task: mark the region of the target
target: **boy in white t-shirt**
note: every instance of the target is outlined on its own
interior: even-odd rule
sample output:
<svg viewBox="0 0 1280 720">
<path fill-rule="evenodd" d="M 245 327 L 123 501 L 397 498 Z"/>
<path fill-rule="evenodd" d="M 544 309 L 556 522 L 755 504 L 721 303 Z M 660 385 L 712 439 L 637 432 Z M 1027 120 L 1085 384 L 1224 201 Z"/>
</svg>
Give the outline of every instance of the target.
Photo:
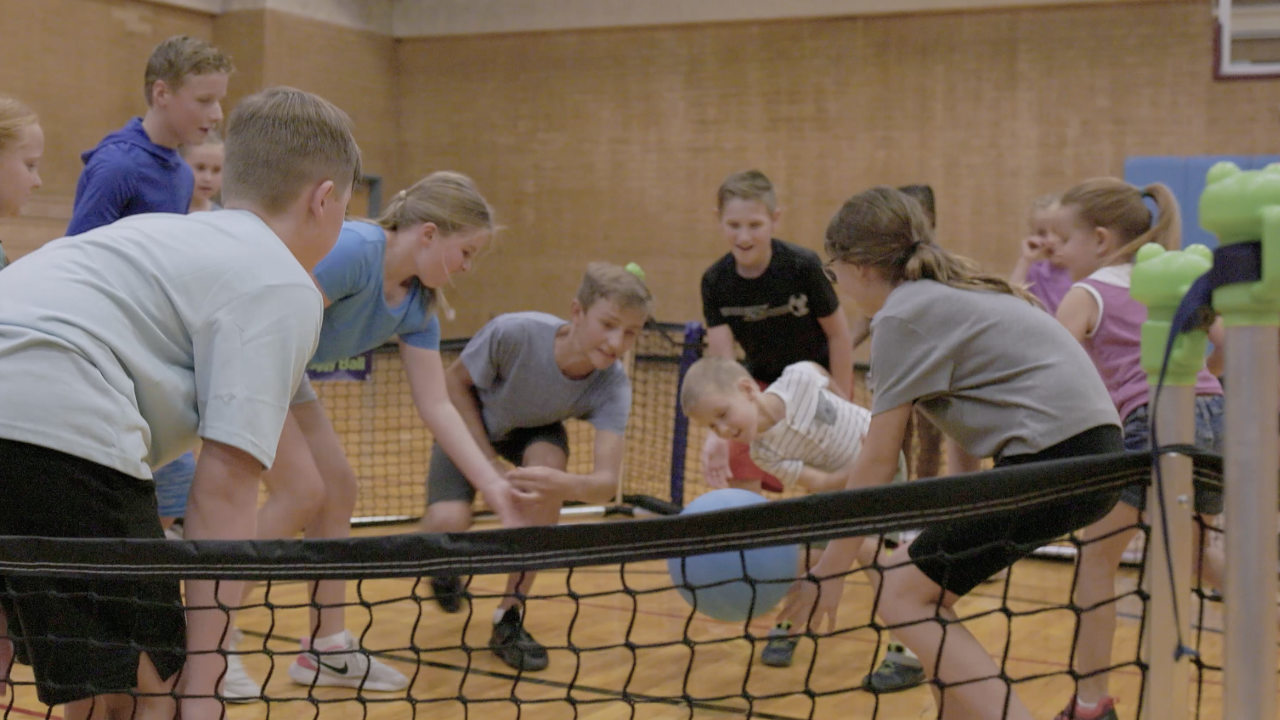
<svg viewBox="0 0 1280 720">
<path fill-rule="evenodd" d="M 870 411 L 841 397 L 831 389 L 831 378 L 819 364 L 805 361 L 788 365 L 777 380 L 762 390 L 740 363 L 721 357 L 705 357 L 692 365 L 685 376 L 681 391 L 681 406 L 691 420 L 707 426 L 723 439 L 749 444 L 751 460 L 763 470 L 780 479 L 786 488 L 800 487 L 810 493 L 843 490 L 871 421 Z M 797 638 L 785 624 L 772 630 L 761 658 L 766 665 L 790 666 Z M 905 458 L 900 457 L 897 480 L 906 479 Z"/>
<path fill-rule="evenodd" d="M 203 441 L 187 513 L 187 538 L 253 539 L 259 481 L 273 461 L 289 404 L 318 340 L 324 302 L 308 272 L 336 241 L 360 163 L 347 114 L 322 99 L 298 90 L 276 87 L 244 99 L 228 121 L 225 210 L 194 215 L 142 214 L 49 243 L 6 270 L 0 292 L 0 536 L 162 538 L 151 470 Z M 10 623 L 0 642 L 34 667 L 37 694 L 47 705 L 65 704 L 68 720 L 181 717 L 193 720 L 225 717 L 217 686 L 227 664 L 216 650 L 228 626 L 224 607 L 238 603 L 240 582 L 187 581 L 185 618 L 177 579 L 65 579 L 0 576 L 0 598 Z M 0 677 L 7 675 L 7 650 L 0 653 Z"/>
</svg>

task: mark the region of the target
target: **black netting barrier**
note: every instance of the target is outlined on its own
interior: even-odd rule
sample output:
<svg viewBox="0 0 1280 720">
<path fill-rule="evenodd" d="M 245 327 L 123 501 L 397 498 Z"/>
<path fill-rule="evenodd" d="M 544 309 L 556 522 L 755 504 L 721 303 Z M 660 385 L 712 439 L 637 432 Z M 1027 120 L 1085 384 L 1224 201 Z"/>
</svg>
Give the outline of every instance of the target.
<svg viewBox="0 0 1280 720">
<path fill-rule="evenodd" d="M 993 550 L 1024 555 L 1046 508 L 1076 508 L 1150 478 L 1150 454 L 1131 453 L 1056 461 L 864 490 L 815 495 L 697 514 L 440 535 L 404 534 L 342 540 L 222 542 L 0 538 L 0 592 L 19 659 L 43 652 L 75 665 L 86 647 L 113 647 L 111 639 L 72 640 L 60 631 L 31 631 L 29 621 L 60 602 L 105 609 L 112 582 L 147 580 L 176 587 L 178 580 L 259 581 L 242 602 L 205 606 L 205 617 L 215 616 L 223 642 L 191 657 L 234 661 L 256 685 L 243 707 L 231 707 L 230 717 L 612 718 L 735 717 L 783 718 L 934 717 L 938 710 L 926 689 L 886 695 L 864 688 L 862 678 L 876 666 L 892 633 L 910 645 L 924 633 L 941 634 L 945 653 L 969 634 L 980 642 L 992 672 L 932 679 L 943 700 L 963 708 L 965 688 L 1010 687 L 1039 711 L 1065 703 L 1084 676 L 1071 663 L 1079 617 L 1102 605 L 1116 605 L 1129 630 L 1118 637 L 1107 669 L 1130 717 L 1140 712 L 1141 698 L 1133 690 L 1146 670 L 1138 649 L 1146 628 L 1142 565 L 1103 603 L 1081 608 L 1071 599 L 1079 578 L 1066 562 L 1020 559 L 1000 585 L 982 585 L 949 608 L 932 599 L 922 617 L 911 616 L 906 596 L 890 592 L 890 579 L 914 571 L 902 549 L 838 578 L 843 594 L 834 628 L 795 628 L 794 660 L 789 667 L 768 667 L 760 655 L 780 635 L 767 611 L 825 540 L 861 536 L 983 523 L 1001 530 L 979 549 L 946 546 L 921 558 L 946 577 L 962 574 L 976 554 Z M 12 696 L 0 706 L 4 719 L 45 715 L 30 668 L 19 663 L 11 673 Z M 1220 647 L 1212 630 L 1199 629 L 1197 715 L 1220 686 Z M 523 622 L 516 613 L 495 631 L 495 610 L 503 600 L 503 573 L 537 570 L 540 577 L 526 599 Z M 135 599 L 117 586 L 127 599 L 109 612 L 133 632 L 153 624 L 148 613 L 172 611 L 163 601 Z M 312 645 L 314 611 L 341 608 L 348 633 L 343 644 Z M 320 608 L 306 581 L 346 580 L 346 603 Z M 1198 483 L 1221 483 L 1221 457 L 1188 450 Z M 444 612 L 430 578 L 460 578 L 457 612 Z M 189 702 L 187 665 L 176 689 L 145 699 L 153 705 L 179 697 Z M 544 667 L 517 666 L 536 654 L 524 636 L 545 646 Z M 118 643 L 118 649 L 163 653 L 163 643 L 142 644 Z M 791 547 L 762 571 L 759 553 Z M 936 647 L 921 655 L 927 668 L 941 657 Z M 101 687 L 55 687 L 75 695 Z M 723 552 L 709 570 L 698 558 Z M 345 688 L 326 684 L 338 670 Z"/>
<path fill-rule="evenodd" d="M 371 367 L 363 380 L 313 380 L 313 384 L 339 436 L 360 482 L 360 493 L 353 519 L 356 524 L 403 521 L 420 517 L 425 507 L 425 476 L 432 446 L 431 435 L 416 412 L 396 346 L 390 345 L 373 352 Z M 633 403 L 626 438 L 620 502 L 662 513 L 677 512 L 685 501 L 709 489 L 701 479 L 699 456 L 706 429 L 688 425 L 676 407 L 682 373 L 703 353 L 701 325 L 649 322 L 639 338 L 627 371 L 632 381 Z M 593 429 L 585 421 L 567 421 L 570 443 L 569 472 L 589 473 L 592 468 Z M 909 458 L 922 458 L 922 464 L 937 470 L 940 436 L 921 420 L 906 449 Z M 866 385 L 866 365 L 855 366 L 854 402 L 870 407 L 870 395 Z M 455 359 L 467 342 L 466 338 L 444 341 L 440 349 L 446 366 Z M 784 496 L 798 496 L 799 490 L 789 490 Z"/>
</svg>

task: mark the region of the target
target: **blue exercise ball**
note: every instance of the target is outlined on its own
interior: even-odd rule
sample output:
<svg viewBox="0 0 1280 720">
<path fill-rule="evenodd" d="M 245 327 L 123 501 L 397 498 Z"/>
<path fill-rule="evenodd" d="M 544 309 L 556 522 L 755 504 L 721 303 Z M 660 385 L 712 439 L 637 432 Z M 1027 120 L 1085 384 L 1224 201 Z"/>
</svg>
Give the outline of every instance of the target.
<svg viewBox="0 0 1280 720">
<path fill-rule="evenodd" d="M 715 553 L 668 559 L 668 570 L 674 585 L 682 597 L 699 612 L 719 620 L 739 622 L 768 613 L 782 600 L 798 573 L 798 548 L 794 545 Z M 739 507 L 766 502 L 765 497 L 743 489 L 727 488 L 709 491 L 686 506 L 681 514 L 700 513 Z"/>
</svg>

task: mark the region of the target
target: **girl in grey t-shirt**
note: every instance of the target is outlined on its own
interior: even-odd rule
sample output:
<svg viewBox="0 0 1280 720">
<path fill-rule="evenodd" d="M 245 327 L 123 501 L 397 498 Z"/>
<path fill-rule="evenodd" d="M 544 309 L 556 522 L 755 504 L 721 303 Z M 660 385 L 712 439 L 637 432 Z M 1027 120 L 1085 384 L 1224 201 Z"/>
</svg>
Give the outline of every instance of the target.
<svg viewBox="0 0 1280 720">
<path fill-rule="evenodd" d="M 851 197 L 831 221 L 826 232 L 826 249 L 837 288 L 872 318 L 871 365 L 874 395 L 871 424 L 851 476 L 856 487 L 888 483 L 894 473 L 907 421 L 915 405 L 971 455 L 994 458 L 997 466 L 1123 450 L 1118 418 L 1103 384 L 1080 345 L 1024 292 L 938 247 L 918 205 L 893 188 L 878 187 Z M 879 616 L 923 660 L 927 674 L 941 681 L 941 703 L 958 717 L 1030 720 L 1030 715 L 981 644 L 959 622 L 948 625 L 944 644 L 942 622 L 956 620 L 952 605 L 979 583 L 1037 547 L 1106 515 L 1119 493 L 1102 493 L 1000 518 L 946 523 L 925 528 L 892 570 L 880 574 Z M 803 626 L 812 607 L 815 622 L 833 624 L 845 573 L 856 558 L 870 560 L 859 537 L 833 541 L 810 572 L 824 579 L 820 593 L 813 583 L 798 583 L 781 614 Z"/>
</svg>

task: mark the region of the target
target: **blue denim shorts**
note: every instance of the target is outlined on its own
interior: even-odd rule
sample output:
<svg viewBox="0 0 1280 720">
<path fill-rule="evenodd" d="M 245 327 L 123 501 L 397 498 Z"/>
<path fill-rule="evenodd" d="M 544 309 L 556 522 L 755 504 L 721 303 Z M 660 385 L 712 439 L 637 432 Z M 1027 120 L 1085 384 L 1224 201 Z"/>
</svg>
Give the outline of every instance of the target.
<svg viewBox="0 0 1280 720">
<path fill-rule="evenodd" d="M 184 517 L 190 490 L 193 482 L 196 462 L 193 453 L 188 452 L 168 464 L 153 470 L 153 475 L 160 517 Z"/>
<path fill-rule="evenodd" d="M 1223 429 L 1224 399 L 1222 395 L 1197 395 L 1195 402 L 1195 447 L 1221 454 L 1223 445 Z M 1124 446 L 1127 451 L 1147 450 L 1151 448 L 1149 406 L 1145 404 L 1133 410 L 1123 421 Z M 1197 486 L 1195 490 L 1195 508 L 1198 513 L 1213 515 L 1221 514 L 1223 508 L 1223 495 L 1221 491 Z M 1122 491 L 1121 501 L 1140 510 L 1145 509 L 1147 486 L 1129 486 Z"/>
</svg>

